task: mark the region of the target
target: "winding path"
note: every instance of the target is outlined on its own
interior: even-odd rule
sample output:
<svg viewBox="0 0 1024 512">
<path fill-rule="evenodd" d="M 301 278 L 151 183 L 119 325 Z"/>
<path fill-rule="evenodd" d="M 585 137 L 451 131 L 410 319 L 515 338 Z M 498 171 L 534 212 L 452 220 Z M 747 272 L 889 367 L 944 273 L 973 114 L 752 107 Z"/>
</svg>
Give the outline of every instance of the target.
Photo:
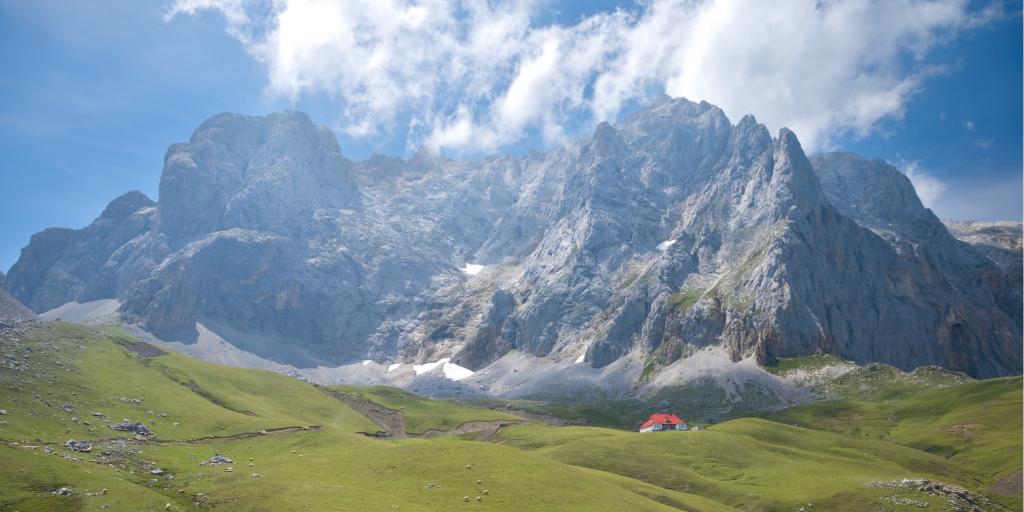
<svg viewBox="0 0 1024 512">
<path fill-rule="evenodd" d="M 364 415 L 383 429 L 380 433 L 362 433 L 374 437 L 386 437 L 401 438 L 410 437 L 433 438 L 447 435 L 480 434 L 486 439 L 492 437 L 503 427 L 525 422 L 528 420 L 491 420 L 467 421 L 450 430 L 429 429 L 421 433 L 411 433 L 406 431 L 404 415 L 401 411 L 388 408 L 366 399 L 320 387 L 319 389 Z"/>
</svg>

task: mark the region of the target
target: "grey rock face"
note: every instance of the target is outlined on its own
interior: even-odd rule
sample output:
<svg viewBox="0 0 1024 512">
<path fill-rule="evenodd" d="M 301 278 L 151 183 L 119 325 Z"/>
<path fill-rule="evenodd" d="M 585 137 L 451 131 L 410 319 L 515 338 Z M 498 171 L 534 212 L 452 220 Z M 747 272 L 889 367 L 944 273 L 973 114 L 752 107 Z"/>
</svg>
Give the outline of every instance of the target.
<svg viewBox="0 0 1024 512">
<path fill-rule="evenodd" d="M 882 361 L 905 368 L 934 363 L 980 376 L 1020 373 L 1021 302 L 1002 269 L 972 247 L 955 239 L 919 201 L 906 178 L 885 164 L 838 153 L 807 159 L 794 134 L 784 129 L 774 138 L 749 115 L 735 125 L 715 106 L 664 97 L 619 125 L 600 124 L 591 137 L 544 153 L 458 162 L 420 154 L 409 160 L 375 157 L 359 162 L 344 159 L 332 134 L 296 111 L 260 117 L 221 114 L 202 124 L 188 143 L 172 145 L 166 157 L 158 206 L 142 198 L 116 200 L 94 224 L 82 230 L 48 230 L 34 236 L 4 286 L 38 312 L 71 300 L 120 298 L 123 316 L 165 339 L 192 341 L 199 322 L 245 350 L 298 365 L 333 364 L 361 359 L 431 361 L 448 357 L 461 366 L 479 370 L 512 350 L 550 359 L 576 359 L 601 368 L 628 354 L 645 356 L 651 373 L 706 346 L 723 346 L 735 358 L 755 357 L 762 361 L 823 351 L 860 362 Z"/>
<path fill-rule="evenodd" d="M 124 270 L 125 264 L 137 247 L 141 247 L 157 213 L 156 204 L 140 192 L 129 192 L 113 200 L 99 217 L 85 229 L 50 228 L 34 235 L 9 273 L 5 285 L 6 289 L 32 310 L 42 312 L 73 300 L 84 301 L 112 297 L 124 292 L 131 280 Z"/>
<path fill-rule="evenodd" d="M 37 317 L 33 312 L 22 304 L 5 290 L 0 289 L 0 327 L 8 326 L 12 326 L 20 323 L 36 321 Z"/>
<path fill-rule="evenodd" d="M 1010 347 L 1020 347 L 1021 299 L 1019 279 L 997 266 L 981 252 L 953 237 L 939 219 L 922 206 L 907 178 L 895 169 L 880 161 L 871 161 L 847 154 L 829 154 L 816 157 L 814 161 L 827 194 L 837 208 L 887 242 L 896 257 L 896 265 L 886 269 L 886 278 L 879 281 L 896 301 L 894 311 L 903 311 L 891 320 L 933 333 L 937 326 L 939 350 L 933 363 L 978 376 L 992 376 L 1002 373 L 1001 368 L 1019 367 L 1021 359 L 1010 351 Z"/>
<path fill-rule="evenodd" d="M 995 222 L 959 221 L 944 219 L 943 222 L 953 236 L 972 245 L 983 254 L 1005 270 L 1011 273 L 1015 272 L 1019 274 L 1024 252 L 1024 231 L 1024 225 L 1020 222 L 1009 221 Z"/>
<path fill-rule="evenodd" d="M 1013 221 L 993 222 L 959 221 L 943 220 L 951 234 L 962 241 L 971 244 L 974 249 L 997 265 L 1006 274 L 1006 279 L 995 280 L 996 284 L 1007 283 L 1009 299 L 1004 299 L 1005 303 L 1004 310 L 1010 315 L 1020 320 L 1022 298 L 1022 287 L 1024 287 L 1024 259 L 1022 223 Z"/>
</svg>

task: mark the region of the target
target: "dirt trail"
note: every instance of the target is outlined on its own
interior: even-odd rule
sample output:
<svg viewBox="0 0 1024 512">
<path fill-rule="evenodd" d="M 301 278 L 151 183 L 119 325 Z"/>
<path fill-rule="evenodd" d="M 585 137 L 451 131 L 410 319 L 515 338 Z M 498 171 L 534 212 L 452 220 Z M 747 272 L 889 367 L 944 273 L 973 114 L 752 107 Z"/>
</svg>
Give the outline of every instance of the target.
<svg viewBox="0 0 1024 512">
<path fill-rule="evenodd" d="M 447 435 L 476 434 L 480 434 L 484 439 L 488 439 L 493 436 L 503 427 L 509 426 L 526 422 L 526 420 L 495 420 L 491 421 L 470 421 L 462 424 L 453 429 L 447 430 L 430 429 L 420 434 L 407 434 L 414 437 L 432 438 Z"/>
<path fill-rule="evenodd" d="M 99 438 L 88 441 L 95 446 L 110 443 L 147 444 L 188 444 L 251 438 L 260 436 L 309 431 L 319 431 L 324 428 L 320 425 L 311 425 L 309 426 L 290 426 L 265 429 L 253 432 L 244 432 L 222 436 L 210 436 L 188 439 L 173 439 L 155 438 L 143 439 L 123 437 L 113 437 Z M 28 445 L 22 445 L 22 447 L 36 447 Z M 47 443 L 55 446 L 55 443 Z"/>
<path fill-rule="evenodd" d="M 167 355 L 167 352 L 158 347 L 142 341 L 131 341 L 119 338 L 114 340 L 121 346 L 145 359 Z"/>
<path fill-rule="evenodd" d="M 1019 470 L 1014 473 L 996 482 L 989 487 L 989 491 L 1005 496 L 1021 496 L 1024 491 L 1024 470 Z"/>
<path fill-rule="evenodd" d="M 363 433 L 380 437 L 392 437 L 401 438 L 406 437 L 404 415 L 399 411 L 390 409 L 365 399 L 356 397 L 345 393 L 335 392 L 325 388 L 318 388 L 324 392 L 342 402 L 368 418 L 382 428 L 383 435 L 379 433 Z"/>
<path fill-rule="evenodd" d="M 430 429 L 422 433 L 407 432 L 403 412 L 388 408 L 374 402 L 345 393 L 335 392 L 325 388 L 319 388 L 324 392 L 344 403 L 365 416 L 382 428 L 382 432 L 372 433 L 360 432 L 366 435 L 377 437 L 391 437 L 398 438 L 413 437 L 432 438 L 447 435 L 480 434 L 486 439 L 491 437 L 503 427 L 526 422 L 526 419 L 518 420 L 470 421 L 448 430 Z"/>
<path fill-rule="evenodd" d="M 323 427 L 319 425 L 311 425 L 309 426 L 291 426 L 266 429 L 254 432 L 246 432 L 223 436 L 208 436 L 199 438 L 180 440 L 154 440 L 150 442 L 163 443 L 187 443 L 187 444 L 251 438 L 267 435 L 271 435 L 307 431 L 320 431 Z"/>
<path fill-rule="evenodd" d="M 568 419 L 546 414 L 533 413 L 525 410 L 498 405 L 490 407 L 490 409 L 503 412 L 524 418 L 526 420 L 553 426 L 584 425 L 588 425 L 592 422 L 584 418 Z"/>
</svg>

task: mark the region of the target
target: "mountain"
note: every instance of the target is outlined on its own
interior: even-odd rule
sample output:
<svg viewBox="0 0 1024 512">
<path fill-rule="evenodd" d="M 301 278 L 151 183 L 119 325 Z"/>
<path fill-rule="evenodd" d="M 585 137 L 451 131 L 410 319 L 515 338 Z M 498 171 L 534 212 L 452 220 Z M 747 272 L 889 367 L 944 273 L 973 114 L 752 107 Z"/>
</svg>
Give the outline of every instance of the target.
<svg viewBox="0 0 1024 512">
<path fill-rule="evenodd" d="M 1022 278 L 1022 261 L 1024 261 L 1024 225 L 1020 222 L 1004 221 L 996 222 L 960 221 L 948 220 L 943 221 L 954 236 L 963 241 L 971 244 L 1012 276 L 1011 283 L 1021 284 Z"/>
<path fill-rule="evenodd" d="M 2 288 L 7 275 L 0 271 L 0 330 L 22 323 L 36 321 L 37 317 L 33 312 L 22 304 L 5 290 Z"/>
<path fill-rule="evenodd" d="M 36 321 L 37 319 L 35 314 L 7 292 L 4 290 L 0 289 L 0 329 L 14 326 L 21 323 Z"/>
<path fill-rule="evenodd" d="M 158 203 L 135 191 L 114 200 L 97 220 L 82 230 L 50 229 L 33 236 L 3 286 L 37 313 L 73 302 L 117 299 L 121 320 L 167 341 L 195 343 L 211 332 L 246 352 L 302 368 L 365 361 L 385 376 L 395 364 L 438 361 L 432 368 L 478 371 L 471 382 L 483 389 L 515 372 L 586 373 L 599 380 L 620 379 L 628 386 L 669 384 L 696 354 L 715 351 L 730 360 L 770 363 L 780 358 L 826 352 L 859 363 L 884 362 L 905 369 L 932 364 L 982 377 L 1021 373 L 1021 294 L 1011 275 L 974 246 L 957 240 L 919 200 L 908 180 L 891 166 L 844 153 L 806 157 L 794 133 L 784 129 L 774 137 L 750 115 L 734 124 L 714 105 L 662 97 L 616 126 L 602 122 L 591 137 L 523 157 L 496 156 L 478 160 L 450 160 L 421 153 L 409 160 L 381 157 L 356 162 L 343 157 L 333 133 L 296 111 L 257 117 L 221 113 L 201 124 L 188 143 L 171 145 L 165 158 Z"/>
</svg>

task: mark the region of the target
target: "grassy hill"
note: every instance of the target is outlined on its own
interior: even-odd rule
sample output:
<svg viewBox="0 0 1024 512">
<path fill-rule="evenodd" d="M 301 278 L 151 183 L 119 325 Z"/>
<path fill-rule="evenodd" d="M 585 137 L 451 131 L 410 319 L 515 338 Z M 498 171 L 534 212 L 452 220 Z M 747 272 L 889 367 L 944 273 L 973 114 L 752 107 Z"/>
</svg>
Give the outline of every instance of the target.
<svg viewBox="0 0 1024 512">
<path fill-rule="evenodd" d="M 903 395 L 895 395 L 878 402 L 851 400 L 811 403 L 771 414 L 768 419 L 838 433 L 852 437 L 878 439 L 940 456 L 962 470 L 967 470 L 978 479 L 978 485 L 989 486 L 1021 469 L 1022 463 L 1022 439 L 1021 376 L 966 383 L 928 392 L 914 392 Z"/>
<path fill-rule="evenodd" d="M 645 434 L 610 428 L 547 425 L 523 421 L 488 437 L 374 438 L 356 433 L 377 431 L 377 426 L 333 395 L 343 392 L 402 413 L 407 431 L 447 430 L 468 422 L 521 419 L 511 414 L 471 404 L 421 398 L 392 388 L 317 387 L 279 374 L 214 365 L 140 344 L 117 329 L 94 329 L 56 322 L 31 327 L 26 335 L 1 335 L 0 415 L 0 510 L 289 510 L 601 510 L 702 511 L 755 510 L 947 510 L 948 498 L 913 489 L 888 487 L 884 483 L 912 477 L 940 481 L 988 498 L 987 510 L 1022 510 L 1019 498 L 1005 496 L 1006 478 L 1021 468 L 1021 379 L 958 383 L 929 393 L 893 394 L 880 401 L 818 402 L 758 418 L 730 420 L 700 432 Z M 146 425 L 154 435 L 138 436 L 110 428 L 125 419 Z M 91 452 L 77 452 L 63 447 L 69 438 L 92 443 Z M 228 465 L 204 464 L 217 453 L 233 459 Z M 52 495 L 60 486 L 72 489 L 71 496 Z"/>
</svg>

